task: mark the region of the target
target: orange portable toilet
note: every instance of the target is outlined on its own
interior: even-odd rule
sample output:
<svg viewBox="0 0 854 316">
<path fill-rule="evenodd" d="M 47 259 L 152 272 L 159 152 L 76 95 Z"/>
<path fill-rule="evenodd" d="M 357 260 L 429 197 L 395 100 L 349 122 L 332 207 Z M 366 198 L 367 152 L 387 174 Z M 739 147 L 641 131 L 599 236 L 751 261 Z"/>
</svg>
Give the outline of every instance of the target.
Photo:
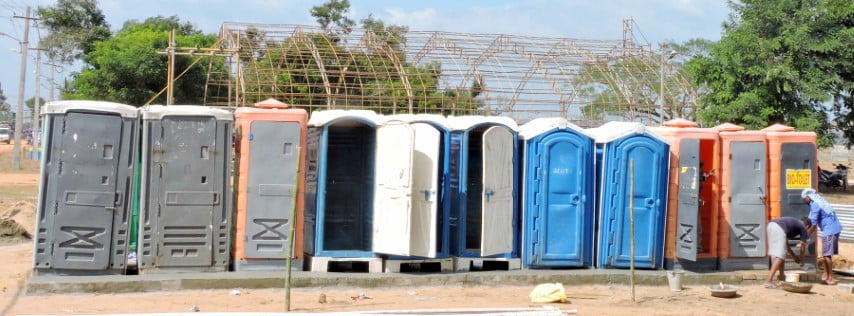
<svg viewBox="0 0 854 316">
<path fill-rule="evenodd" d="M 817 184 L 817 152 L 816 145 L 817 135 L 813 132 L 796 132 L 793 127 L 776 124 L 761 130 L 766 133 L 768 145 L 769 189 L 769 198 L 770 220 L 784 216 L 799 218 L 808 216 L 810 209 L 808 205 L 804 203 L 800 195 L 802 190 L 808 188 L 815 188 Z"/>
<path fill-rule="evenodd" d="M 726 271 L 745 269 L 767 269 L 768 265 L 766 254 L 766 237 L 765 228 L 768 220 L 766 203 L 768 194 L 767 183 L 767 152 L 765 131 L 746 131 L 740 126 L 726 123 L 713 128 L 719 132 L 721 148 L 720 215 L 718 232 L 720 269 Z"/>
<path fill-rule="evenodd" d="M 779 124 L 775 124 L 762 130 L 766 135 L 768 145 L 769 191 L 769 220 L 785 216 L 797 218 L 808 217 L 810 210 L 809 206 L 801 199 L 801 191 L 806 188 L 817 188 L 817 135 L 813 132 L 798 132 L 792 127 Z M 810 238 L 813 242 L 808 245 L 808 253 L 804 270 L 814 270 L 816 257 L 816 238 Z M 795 268 L 798 266 L 790 266 L 789 268 Z"/>
<path fill-rule="evenodd" d="M 238 158 L 235 252 L 235 269 L 239 271 L 285 269 L 289 240 L 291 218 L 295 219 L 295 226 L 293 258 L 302 259 L 302 249 L 305 171 L 305 150 L 308 113 L 301 109 L 287 109 L 285 104 L 272 99 L 255 104 L 256 108 L 239 108 L 234 112 L 238 138 L 235 151 Z M 292 267 L 302 267 L 301 262 L 293 262 Z"/>
<path fill-rule="evenodd" d="M 718 131 L 710 128 L 699 128 L 697 123 L 682 119 L 675 119 L 664 123 L 662 127 L 650 127 L 651 131 L 670 142 L 670 177 L 668 193 L 668 206 L 665 241 L 665 269 L 716 270 L 718 263 L 718 243 L 720 148 Z"/>
</svg>

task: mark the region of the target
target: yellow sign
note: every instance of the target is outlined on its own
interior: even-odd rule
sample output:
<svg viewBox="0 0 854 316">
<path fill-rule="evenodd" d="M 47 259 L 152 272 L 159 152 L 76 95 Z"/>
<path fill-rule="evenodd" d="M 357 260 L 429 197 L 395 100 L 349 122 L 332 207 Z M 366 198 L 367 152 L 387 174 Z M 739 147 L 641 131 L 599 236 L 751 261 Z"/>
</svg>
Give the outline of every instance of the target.
<svg viewBox="0 0 854 316">
<path fill-rule="evenodd" d="M 786 188 L 787 190 L 811 188 L 811 183 L 812 177 L 810 169 L 786 169 Z"/>
</svg>

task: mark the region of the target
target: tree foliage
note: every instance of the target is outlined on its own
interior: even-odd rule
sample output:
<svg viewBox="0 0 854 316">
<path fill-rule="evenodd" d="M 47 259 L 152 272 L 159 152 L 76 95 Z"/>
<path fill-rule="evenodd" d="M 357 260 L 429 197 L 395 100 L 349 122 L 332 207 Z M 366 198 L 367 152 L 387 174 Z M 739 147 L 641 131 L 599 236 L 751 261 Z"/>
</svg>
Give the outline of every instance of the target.
<svg viewBox="0 0 854 316">
<path fill-rule="evenodd" d="M 706 125 L 730 122 L 754 129 L 763 128 L 777 122 L 793 126 L 800 130 L 816 131 L 820 136 L 820 145 L 829 145 L 833 136 L 828 111 L 835 116 L 837 126 L 851 143 L 854 138 L 854 112 L 854 77 L 854 2 L 847 0 L 744 0 L 730 3 L 732 14 L 723 27 L 723 37 L 713 46 L 709 55 L 696 57 L 688 63 L 687 67 L 694 81 L 706 91 L 702 99 L 703 109 L 699 116 Z"/>
<path fill-rule="evenodd" d="M 28 98 L 25 102 L 26 107 L 31 111 L 33 110 L 35 103 L 35 97 Z M 41 97 L 39 97 L 40 104 L 39 102 L 39 104 L 43 106 L 43 105 L 48 101 Z"/>
<path fill-rule="evenodd" d="M 572 83 L 582 96 L 589 100 L 589 103 L 581 108 L 582 113 L 588 120 L 641 120 L 654 122 L 665 121 L 676 117 L 693 118 L 690 105 L 694 102 L 695 95 L 685 87 L 690 84 L 683 79 L 690 75 L 684 70 L 684 61 L 694 56 L 701 56 L 707 54 L 711 41 L 697 38 L 681 43 L 669 42 L 665 46 L 679 54 L 665 63 L 664 95 L 661 95 L 661 55 L 639 56 L 585 65 Z M 666 105 L 664 113 L 660 113 L 658 104 L 663 98 Z"/>
<path fill-rule="evenodd" d="M 324 30 L 328 32 L 335 32 L 339 31 L 345 33 L 349 33 L 355 25 L 355 22 L 347 16 L 349 12 L 350 6 L 349 0 L 330 0 L 321 5 L 312 7 L 310 13 L 317 21 Z"/>
<path fill-rule="evenodd" d="M 36 12 L 41 20 L 41 24 L 47 27 L 49 33 L 41 39 L 40 45 L 47 50 L 48 57 L 59 62 L 70 63 L 82 56 L 91 52 L 97 42 L 110 38 L 109 26 L 103 13 L 98 7 L 97 0 L 58 0 L 54 6 L 37 7 Z"/>
<path fill-rule="evenodd" d="M 216 35 L 204 34 L 188 23 L 182 23 L 177 16 L 167 17 L 158 16 L 149 18 L 142 22 L 130 20 L 110 39 L 97 43 L 89 53 L 83 56 L 84 66 L 81 72 L 73 75 L 73 80 L 63 97 L 67 99 L 92 99 L 118 102 L 138 106 L 143 105 L 165 87 L 167 82 L 167 56 L 159 54 L 167 48 L 170 30 L 176 29 L 176 45 L 186 47 L 209 47 L 216 42 Z M 174 83 L 174 101 L 179 104 L 202 104 L 204 97 L 206 73 L 207 69 L 197 65 L 189 70 L 185 75 Z M 175 56 L 176 76 L 189 67 L 195 57 L 189 56 Z M 153 103 L 165 103 L 165 94 L 161 94 Z M 214 63 L 221 68 L 223 63 Z"/>
<path fill-rule="evenodd" d="M 480 82 L 475 79 L 470 88 L 444 90 L 439 88 L 442 66 L 438 62 L 416 65 L 407 61 L 404 52 L 408 27 L 399 25 L 387 24 L 380 19 L 370 16 L 360 21 L 365 33 L 362 39 L 365 45 L 358 47 L 347 46 L 341 39 L 342 35 L 351 33 L 353 23 L 345 16 L 349 9 L 349 2 L 332 0 L 321 6 L 312 9 L 312 15 L 317 17 L 324 32 L 308 32 L 285 38 L 267 38 L 263 32 L 255 29 L 246 30 L 240 40 L 244 48 L 250 50 L 241 61 L 244 76 L 253 79 L 246 87 L 247 103 L 257 102 L 268 97 L 285 95 L 283 102 L 295 105 L 304 105 L 316 108 L 354 106 L 372 109 L 385 113 L 398 112 L 408 108 L 411 102 L 414 111 L 438 113 L 440 108 L 449 113 L 451 107 L 456 114 L 472 113 L 483 106 L 482 101 L 475 98 L 479 95 Z"/>
<path fill-rule="evenodd" d="M 2 85 L 0 85 L 0 107 L 2 107 L 6 102 L 7 98 L 4 93 L 2 89 Z M 1 108 L 0 110 L 2 110 Z"/>
</svg>

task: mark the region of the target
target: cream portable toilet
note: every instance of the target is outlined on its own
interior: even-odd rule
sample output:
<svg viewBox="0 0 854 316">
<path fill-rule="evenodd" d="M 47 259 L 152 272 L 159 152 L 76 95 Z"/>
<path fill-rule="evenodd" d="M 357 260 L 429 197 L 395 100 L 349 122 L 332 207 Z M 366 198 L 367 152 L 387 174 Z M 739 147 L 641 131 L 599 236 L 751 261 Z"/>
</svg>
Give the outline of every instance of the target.
<svg viewBox="0 0 854 316">
<path fill-rule="evenodd" d="M 441 271 L 453 271 L 452 260 L 449 255 L 449 215 L 450 209 L 449 184 L 450 131 L 444 116 L 427 114 L 402 114 L 388 116 L 377 132 L 377 165 L 389 167 L 376 169 L 374 221 L 373 251 L 385 257 L 385 272 L 395 272 L 418 271 L 422 272 Z M 402 190 L 408 199 L 400 200 L 396 198 Z M 411 181 L 397 181 L 403 176 L 411 176 Z M 397 203 L 393 201 L 408 201 L 408 203 Z M 408 156 L 412 159 L 402 159 Z"/>
</svg>

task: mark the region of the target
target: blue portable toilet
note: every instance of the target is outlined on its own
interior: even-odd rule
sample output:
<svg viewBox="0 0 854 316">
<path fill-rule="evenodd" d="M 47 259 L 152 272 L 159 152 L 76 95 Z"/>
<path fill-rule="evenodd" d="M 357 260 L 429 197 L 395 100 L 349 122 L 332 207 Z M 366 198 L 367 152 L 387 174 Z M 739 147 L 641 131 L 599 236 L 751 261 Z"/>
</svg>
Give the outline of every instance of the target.
<svg viewBox="0 0 854 316">
<path fill-rule="evenodd" d="M 518 258 L 519 237 L 518 226 L 517 186 L 518 175 L 517 124 L 509 117 L 462 116 L 460 117 L 448 117 L 448 123 L 451 129 L 450 168 L 451 210 L 450 226 L 451 238 L 451 255 L 458 258 Z M 456 266 L 456 270 L 464 270 L 468 268 Z"/>
<path fill-rule="evenodd" d="M 450 200 L 448 196 L 449 186 L 450 131 L 443 116 L 426 114 L 400 114 L 386 117 L 384 123 L 377 128 L 377 166 L 383 166 L 377 169 L 374 205 L 374 228 L 373 249 L 375 253 L 388 255 L 389 260 L 411 260 L 449 257 L 449 232 Z"/>
<path fill-rule="evenodd" d="M 368 258 L 376 256 L 372 251 L 375 156 L 377 127 L 383 123 L 384 118 L 371 111 L 359 110 L 329 110 L 313 112 L 308 123 L 306 162 L 306 173 L 304 251 L 307 256 L 316 257 L 347 258 Z"/>
<path fill-rule="evenodd" d="M 522 210 L 523 223 L 522 254 L 524 266 L 530 268 L 551 268 L 585 267 L 593 265 L 594 224 L 595 220 L 594 197 L 594 156 L 595 148 L 594 139 L 582 129 L 562 118 L 537 118 L 520 127 L 519 135 L 522 140 L 524 152 Z"/>
<path fill-rule="evenodd" d="M 663 260 L 669 162 L 669 145 L 662 139 L 647 131 L 643 124 L 630 122 L 609 122 L 598 128 L 586 130 L 595 136 L 597 147 L 597 165 L 600 181 L 597 185 L 598 195 L 598 207 L 597 268 L 630 268 L 630 232 L 629 195 L 632 190 L 635 227 L 635 268 L 657 269 L 663 266 Z M 634 188 L 630 191 L 629 163 L 634 159 Z"/>
</svg>

